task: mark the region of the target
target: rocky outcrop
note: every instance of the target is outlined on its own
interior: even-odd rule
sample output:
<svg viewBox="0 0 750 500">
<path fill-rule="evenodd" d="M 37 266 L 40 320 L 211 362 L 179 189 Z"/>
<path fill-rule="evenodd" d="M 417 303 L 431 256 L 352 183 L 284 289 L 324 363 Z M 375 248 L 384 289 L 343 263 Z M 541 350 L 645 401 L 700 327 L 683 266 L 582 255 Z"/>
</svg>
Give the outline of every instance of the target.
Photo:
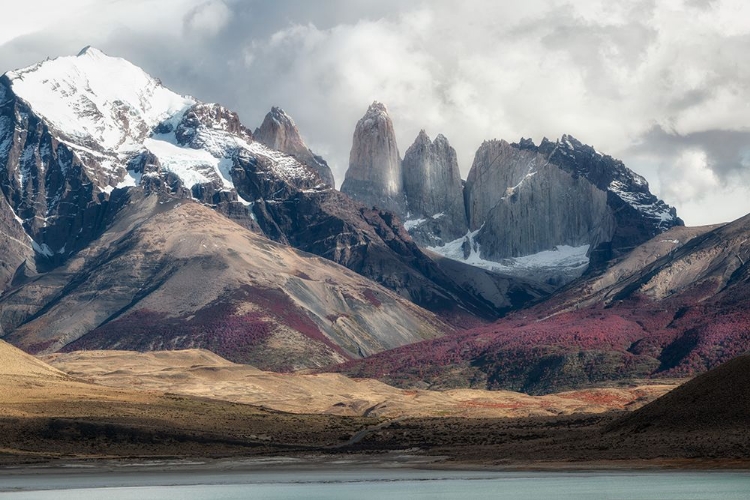
<svg viewBox="0 0 750 500">
<path fill-rule="evenodd" d="M 405 223 L 415 241 L 422 246 L 439 246 L 467 234 L 467 224 L 463 196 L 463 188 L 455 150 L 441 133 L 432 142 L 423 129 L 412 145 L 407 149 L 403 161 L 403 178 L 404 190 L 407 200 L 408 219 Z"/>
<path fill-rule="evenodd" d="M 406 204 L 403 191 L 403 180 L 401 160 L 397 146 L 393 124 L 385 106 L 378 102 L 373 102 L 363 117 L 358 122 L 355 129 L 349 163 L 341 191 L 369 206 L 391 211 L 402 217 L 406 214 Z"/>
<path fill-rule="evenodd" d="M 615 224 L 611 239 L 591 248 L 592 268 L 597 268 L 610 260 L 626 253 L 655 236 L 676 226 L 681 226 L 685 223 L 677 216 L 675 208 L 671 207 L 651 193 L 647 180 L 626 167 L 623 162 L 600 152 L 568 135 L 563 135 L 559 141 L 554 142 L 544 139 L 536 150 L 548 157 L 550 162 L 555 164 L 572 175 L 584 177 L 599 189 L 607 192 L 607 203 L 613 215 Z M 533 149 L 533 143 L 526 141 L 525 147 Z"/>
<path fill-rule="evenodd" d="M 455 152 L 442 134 L 433 141 L 422 130 L 400 163 L 392 124 L 384 105 L 374 102 L 355 129 L 349 169 L 341 191 L 364 203 L 393 212 L 400 217 L 409 233 L 420 246 L 442 248 L 441 253 L 452 258 L 461 252 L 464 258 L 491 261 L 522 257 L 567 246 L 578 252 L 588 250 L 590 269 L 596 269 L 613 258 L 623 254 L 657 234 L 682 223 L 673 209 L 650 193 L 647 182 L 618 161 L 566 135 L 556 142 L 544 139 L 539 146 L 524 138 L 517 145 L 495 140 L 484 142 L 477 152 L 465 185 L 461 181 Z M 579 275 L 584 269 L 575 258 L 560 276 L 550 265 L 541 271 L 542 275 L 555 274 L 550 279 L 559 284 Z M 505 268 L 518 267 L 511 262 Z"/>
<path fill-rule="evenodd" d="M 592 263 L 605 262 L 628 251 L 659 233 L 682 223 L 673 209 L 651 194 L 645 180 L 625 167 L 621 162 L 598 152 L 565 134 L 558 142 L 544 139 L 538 148 L 529 139 L 513 145 L 503 141 L 486 141 L 478 150 L 466 183 L 465 198 L 470 230 L 478 231 L 473 241 L 479 243 L 481 257 L 492 260 L 529 255 L 561 245 L 578 246 L 589 245 Z"/>
<path fill-rule="evenodd" d="M 280 107 L 273 107 L 265 117 L 261 126 L 255 130 L 254 135 L 255 139 L 270 148 L 288 154 L 317 172 L 324 184 L 330 187 L 334 187 L 335 183 L 333 175 L 326 161 L 321 157 L 313 153 L 304 142 L 294 121 Z"/>
<path fill-rule="evenodd" d="M 22 278 L 27 274 L 34 271 L 34 253 L 30 239 L 23 229 L 22 222 L 17 219 L 12 209 L 4 200 L 0 199 L 0 295 L 12 282 Z"/>
</svg>

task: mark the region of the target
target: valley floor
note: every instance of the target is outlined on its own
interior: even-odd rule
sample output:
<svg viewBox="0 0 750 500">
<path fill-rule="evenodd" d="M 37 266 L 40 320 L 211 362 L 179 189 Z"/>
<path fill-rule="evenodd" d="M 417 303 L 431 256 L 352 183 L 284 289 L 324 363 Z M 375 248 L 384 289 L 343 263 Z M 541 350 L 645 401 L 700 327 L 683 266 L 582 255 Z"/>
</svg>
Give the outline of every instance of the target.
<svg viewBox="0 0 750 500">
<path fill-rule="evenodd" d="M 245 404 L 163 393 L 104 388 L 92 391 L 90 384 L 63 381 L 55 393 L 26 391 L 31 397 L 3 404 L 0 420 L 0 464 L 75 463 L 119 459 L 137 460 L 245 458 L 250 457 L 280 458 L 287 457 L 322 460 L 344 459 L 389 461 L 403 453 L 419 458 L 418 465 L 431 456 L 442 467 L 496 468 L 517 467 L 527 468 L 670 467 L 698 468 L 711 467 L 750 468 L 750 430 L 735 434 L 723 432 L 709 433 L 636 434 L 618 431 L 615 425 L 624 412 L 528 418 L 461 418 L 453 417 L 407 418 L 362 417 L 284 413 Z"/>
<path fill-rule="evenodd" d="M 283 464 L 314 468 L 342 465 L 393 466 L 477 469 L 591 470 L 596 469 L 750 469 L 750 458 L 745 447 L 750 433 L 734 436 L 707 434 L 693 443 L 688 436 L 678 434 L 641 438 L 607 433 L 607 428 L 618 418 L 618 414 L 553 418 L 509 419 L 410 419 L 382 423 L 369 419 L 307 415 L 268 414 L 246 405 L 215 405 L 178 399 L 169 401 L 168 410 L 159 404 L 130 408 L 136 415 L 124 418 L 74 416 L 77 412 L 53 418 L 0 418 L 0 462 L 0 471 L 9 466 L 43 464 L 57 468 L 108 468 L 114 463 L 141 466 L 156 470 L 193 464 L 229 463 L 255 457 L 257 467 Z M 351 444 L 350 437 L 364 430 L 364 440 Z M 94 404 L 91 413 L 111 409 Z"/>
<path fill-rule="evenodd" d="M 115 371 L 132 383 L 115 387 L 90 383 L 79 371 L 75 377 L 5 345 L 0 345 L 0 360 L 6 373 L 0 378 L 0 466 L 43 464 L 106 466 L 108 460 L 147 461 L 161 460 L 178 461 L 261 458 L 284 462 L 290 459 L 315 467 L 328 463 L 370 462 L 419 466 L 483 468 L 611 468 L 670 467 L 693 468 L 750 468 L 750 430 L 745 424 L 719 427 L 667 427 L 655 431 L 633 412 L 626 411 L 618 400 L 609 401 L 610 411 L 601 411 L 606 398 L 598 400 L 597 413 L 576 411 L 568 405 L 555 410 L 546 399 L 545 413 L 540 416 L 538 404 L 507 395 L 503 405 L 500 391 L 492 397 L 501 398 L 482 406 L 482 394 L 469 394 L 479 406 L 475 415 L 440 415 L 430 395 L 424 395 L 426 406 L 404 405 L 405 398 L 416 398 L 414 391 L 384 392 L 382 387 L 355 395 L 350 394 L 361 380 L 337 387 L 326 378 L 317 386 L 317 376 L 291 375 L 285 386 L 276 378 L 282 376 L 235 365 L 201 352 L 137 355 L 138 364 L 121 352 L 65 358 L 69 369 L 74 365 L 103 383 Z M 331 403 L 343 398 L 384 397 L 402 398 L 398 404 L 381 406 L 381 410 L 347 415 L 325 413 L 342 408 Z M 279 409 L 287 404 L 277 396 L 293 386 L 308 392 L 312 401 L 315 391 L 333 391 L 319 397 L 327 403 L 306 413 L 298 406 Z M 277 393 L 267 406 L 247 403 L 261 387 Z M 182 356 L 183 365 L 172 360 L 160 384 L 161 356 Z M 225 392 L 196 394 L 196 388 L 204 388 L 210 379 Z M 107 371 L 93 369 L 95 359 L 107 359 Z M 583 392 L 585 397 L 611 395 L 605 388 L 599 392 Z M 452 404 L 472 409 L 455 398 Z M 145 378 L 139 388 L 136 373 Z M 272 385 L 259 385 L 266 378 Z M 57 367 L 66 365 L 58 358 Z"/>
</svg>

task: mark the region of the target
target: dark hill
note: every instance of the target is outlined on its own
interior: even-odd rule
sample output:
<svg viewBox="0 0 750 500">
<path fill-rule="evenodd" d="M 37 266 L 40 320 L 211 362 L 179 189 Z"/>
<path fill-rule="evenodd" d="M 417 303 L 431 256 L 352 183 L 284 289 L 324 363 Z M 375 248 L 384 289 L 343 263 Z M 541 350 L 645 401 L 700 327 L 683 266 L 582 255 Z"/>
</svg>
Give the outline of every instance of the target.
<svg viewBox="0 0 750 500">
<path fill-rule="evenodd" d="M 613 424 L 610 431 L 617 432 L 652 433 L 665 431 L 700 432 L 722 431 L 727 432 L 745 432 L 749 435 L 747 442 L 750 446 L 750 354 L 744 354 L 706 373 L 695 378 L 674 390 Z"/>
</svg>

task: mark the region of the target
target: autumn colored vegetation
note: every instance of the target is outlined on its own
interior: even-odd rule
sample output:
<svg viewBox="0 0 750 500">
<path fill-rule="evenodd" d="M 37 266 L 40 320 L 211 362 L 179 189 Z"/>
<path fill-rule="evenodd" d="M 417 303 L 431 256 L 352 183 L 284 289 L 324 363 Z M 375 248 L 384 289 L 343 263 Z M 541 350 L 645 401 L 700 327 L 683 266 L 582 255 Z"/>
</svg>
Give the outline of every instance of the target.
<svg viewBox="0 0 750 500">
<path fill-rule="evenodd" d="M 245 287 L 230 298 L 223 298 L 188 316 L 171 316 L 166 313 L 143 309 L 134 311 L 101 326 L 64 348 L 65 352 L 92 349 L 117 349 L 141 351 L 201 348 L 210 350 L 231 361 L 252 364 L 266 369 L 267 361 L 263 348 L 276 330 L 282 326 L 300 333 L 337 351 L 341 350 L 321 333 L 313 321 L 284 294 L 276 290 Z M 253 304 L 253 308 L 239 307 L 249 303 Z M 237 312 L 245 309 L 253 309 L 247 312 Z"/>
<path fill-rule="evenodd" d="M 545 317 L 537 311 L 523 311 L 490 325 L 473 329 L 449 336 L 406 346 L 331 368 L 352 376 L 377 378 L 400 386 L 429 385 L 436 388 L 467 387 L 516 390 L 532 394 L 540 394 L 646 377 L 685 377 L 701 373 L 747 351 L 750 346 L 750 311 L 740 303 L 707 304 L 678 307 L 655 303 L 635 297 L 611 307 L 597 306 Z"/>
</svg>

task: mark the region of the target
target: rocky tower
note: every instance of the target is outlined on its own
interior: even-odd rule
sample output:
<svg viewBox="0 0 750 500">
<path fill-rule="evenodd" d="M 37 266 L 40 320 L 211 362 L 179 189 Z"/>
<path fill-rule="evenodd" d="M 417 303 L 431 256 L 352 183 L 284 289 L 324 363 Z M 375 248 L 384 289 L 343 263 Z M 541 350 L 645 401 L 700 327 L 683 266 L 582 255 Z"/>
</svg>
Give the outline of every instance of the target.
<svg viewBox="0 0 750 500">
<path fill-rule="evenodd" d="M 288 154 L 317 172 L 326 185 L 334 188 L 334 177 L 326 161 L 321 157 L 313 153 L 304 142 L 294 121 L 280 107 L 273 107 L 266 116 L 262 124 L 253 134 L 255 139 L 270 148 Z"/>
<path fill-rule="evenodd" d="M 438 246 L 464 236 L 467 230 L 466 214 L 464 209 L 463 188 L 455 150 L 441 133 L 432 142 L 423 129 L 404 155 L 403 165 L 403 180 L 409 218 L 406 223 L 410 233 L 417 243 L 423 246 Z"/>
<path fill-rule="evenodd" d="M 403 189 L 402 165 L 396 141 L 393 124 L 384 105 L 378 102 L 373 102 L 362 119 L 358 121 L 354 134 L 348 169 L 341 187 L 342 192 L 370 206 L 374 206 L 391 211 L 403 218 L 407 212 Z"/>
</svg>

